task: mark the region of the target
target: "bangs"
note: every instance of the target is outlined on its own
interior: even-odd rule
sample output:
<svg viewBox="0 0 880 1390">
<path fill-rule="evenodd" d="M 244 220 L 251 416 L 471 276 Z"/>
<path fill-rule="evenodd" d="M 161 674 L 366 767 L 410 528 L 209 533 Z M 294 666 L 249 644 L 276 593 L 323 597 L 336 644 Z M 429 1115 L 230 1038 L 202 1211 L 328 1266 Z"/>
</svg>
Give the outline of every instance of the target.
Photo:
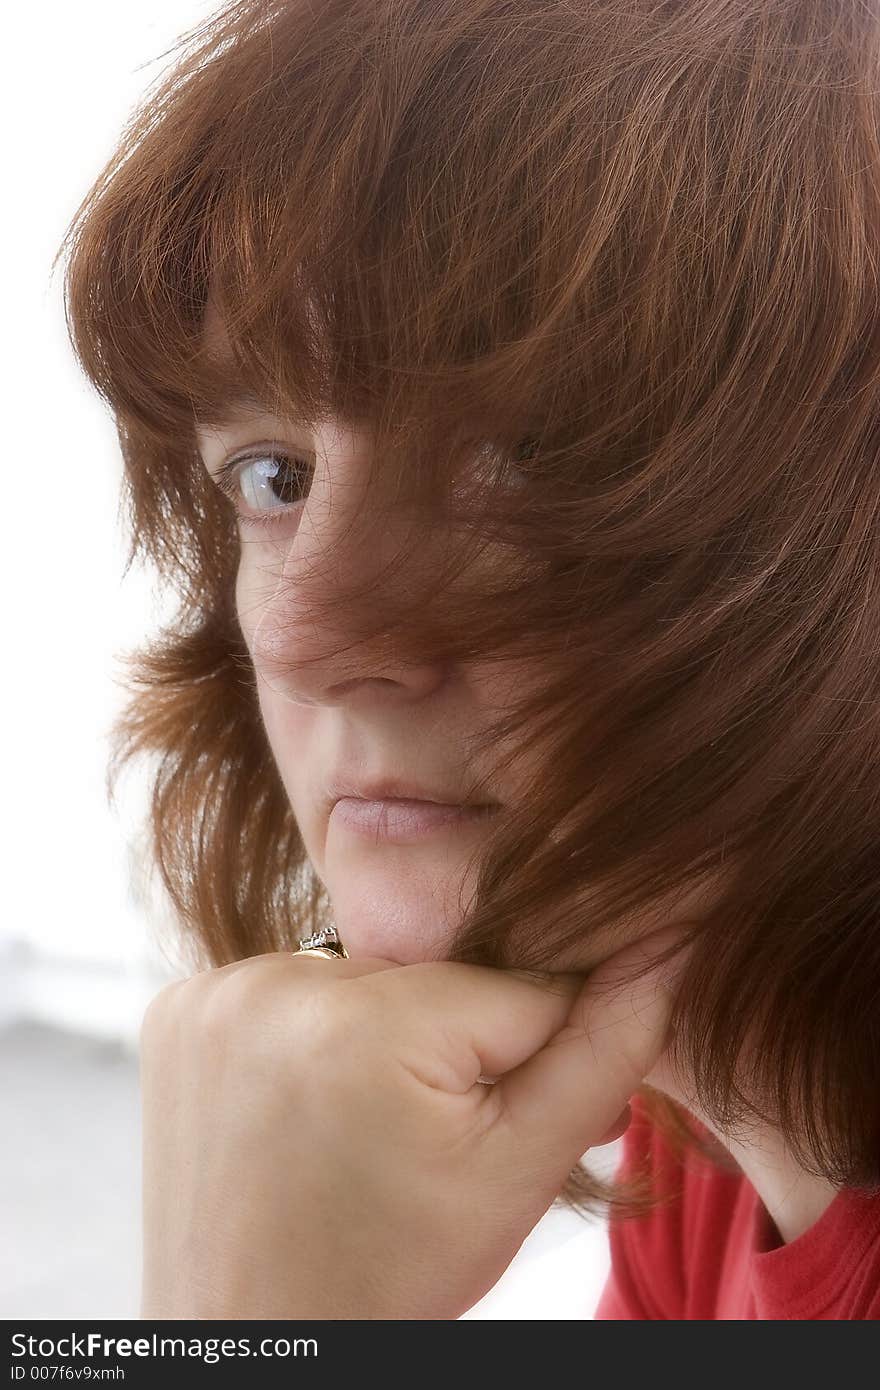
<svg viewBox="0 0 880 1390">
<path fill-rule="evenodd" d="M 217 424 L 243 396 L 313 431 L 324 417 L 369 424 L 376 442 L 371 468 L 420 490 L 426 516 L 449 499 L 459 459 L 482 449 L 480 520 L 501 540 L 589 583 L 593 611 L 618 623 L 619 603 L 673 566 L 693 597 L 716 561 L 723 589 L 742 524 L 763 528 L 766 543 L 800 525 L 798 498 L 826 506 L 830 457 L 857 446 L 860 418 L 845 437 L 843 415 L 856 402 L 867 414 L 877 379 L 876 237 L 880 200 L 867 155 L 877 145 L 867 87 L 840 85 L 815 69 L 852 50 L 872 69 L 853 16 L 825 37 L 816 16 L 789 5 L 779 12 L 650 5 L 621 0 L 583 7 L 530 0 L 345 0 L 239 0 L 181 39 L 179 61 L 140 108 L 72 225 L 66 296 L 70 337 L 84 369 L 121 424 L 183 460 L 191 458 L 195 422 Z M 222 351 L 207 330 L 210 306 L 222 331 Z M 779 490 L 790 492 L 789 514 L 778 512 Z M 513 460 L 522 486 L 509 488 Z"/>
<path fill-rule="evenodd" d="M 181 42 L 184 51 L 174 72 L 144 103 L 92 195 L 90 218 L 81 225 L 70 278 L 72 338 L 87 372 L 117 415 L 171 440 L 194 421 L 219 423 L 236 397 L 263 402 L 267 411 L 313 426 L 324 416 L 375 422 L 379 434 L 444 440 L 474 432 L 514 444 L 554 412 L 562 418 L 566 390 L 582 403 L 587 385 L 578 371 L 559 375 L 569 330 L 584 356 L 576 306 L 590 297 L 591 275 L 577 289 L 554 271 L 589 225 L 586 188 L 579 208 L 569 187 L 556 199 L 536 185 L 558 178 L 559 157 L 541 162 L 542 91 L 535 92 L 528 46 L 493 14 L 455 14 L 424 57 L 403 27 L 383 34 L 381 8 L 332 2 L 321 7 L 320 28 L 307 4 L 233 5 Z M 210 304 L 223 326 L 224 352 L 214 351 L 204 326 Z M 524 147 L 523 128 L 535 131 L 533 148 Z"/>
<path fill-rule="evenodd" d="M 544 491 L 528 494 L 561 545 L 594 533 L 604 562 L 708 541 L 758 499 L 773 468 L 803 471 L 805 454 L 835 440 L 834 392 L 872 383 L 876 331 L 862 290 L 877 279 L 866 216 L 878 201 L 856 147 L 828 146 L 823 132 L 853 123 L 842 88 L 793 79 L 784 43 L 765 47 L 767 15 L 704 15 L 689 28 L 677 9 L 611 1 L 579 12 L 558 3 L 417 3 L 241 0 L 184 37 L 174 70 L 144 102 L 74 222 L 67 284 L 70 337 L 86 372 L 118 416 L 175 448 L 195 421 L 217 423 L 240 392 L 265 402 L 267 411 L 313 428 L 323 416 L 371 423 L 379 466 L 439 475 L 458 440 L 483 440 L 528 462 Z M 721 412 L 731 454 L 752 455 L 754 469 L 709 479 Z M 225 351 L 219 357 L 204 332 L 209 302 L 223 325 Z M 809 68 L 809 22 L 789 19 Z M 742 55 L 750 44 L 763 68 L 758 82 Z M 844 268 L 838 246 L 844 224 L 853 229 Z M 814 383 L 815 410 L 803 408 L 804 382 Z M 500 517 L 510 509 L 500 488 L 494 501 Z"/>
</svg>

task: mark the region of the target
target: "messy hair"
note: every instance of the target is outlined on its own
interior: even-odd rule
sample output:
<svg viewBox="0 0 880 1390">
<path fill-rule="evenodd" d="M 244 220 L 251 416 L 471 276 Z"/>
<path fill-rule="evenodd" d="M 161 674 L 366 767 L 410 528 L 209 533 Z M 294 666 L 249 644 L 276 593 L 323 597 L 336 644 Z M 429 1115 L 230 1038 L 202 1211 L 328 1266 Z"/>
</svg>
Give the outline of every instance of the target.
<svg viewBox="0 0 880 1390">
<path fill-rule="evenodd" d="M 341 658 L 365 641 L 416 662 L 528 661 L 541 675 L 468 750 L 469 765 L 497 776 L 526 747 L 535 771 L 481 842 L 477 883 L 448 958 L 541 971 L 582 942 L 610 941 L 675 895 L 717 884 L 711 910 L 689 923 L 671 1044 L 704 1113 L 724 1133 L 769 1120 L 805 1169 L 840 1186 L 880 1185 L 880 411 L 880 12 L 874 3 L 826 0 L 238 0 L 181 38 L 178 55 L 141 102 L 66 233 L 65 305 L 74 351 L 118 426 L 133 559 L 148 561 L 177 602 L 176 615 L 132 658 L 130 699 L 118 722 L 108 784 L 134 755 L 152 755 L 150 850 L 183 932 L 214 965 L 289 946 L 328 921 L 330 905 L 311 868 L 260 718 L 253 667 L 236 615 L 234 591 L 242 544 L 234 512 L 199 462 L 195 432 L 245 396 L 313 430 L 325 415 L 369 424 L 367 529 L 412 522 L 391 562 L 345 579 L 319 565 L 298 577 L 297 601 L 318 632 L 345 634 Z M 577 1165 L 560 1195 L 575 1210 L 637 1215 L 657 1200 L 639 1181 L 606 1183 Z M 707 1146 L 683 1109 L 646 1086 L 639 1093 L 682 1151 Z M 224 330 L 222 351 L 204 329 L 212 305 Z"/>
</svg>

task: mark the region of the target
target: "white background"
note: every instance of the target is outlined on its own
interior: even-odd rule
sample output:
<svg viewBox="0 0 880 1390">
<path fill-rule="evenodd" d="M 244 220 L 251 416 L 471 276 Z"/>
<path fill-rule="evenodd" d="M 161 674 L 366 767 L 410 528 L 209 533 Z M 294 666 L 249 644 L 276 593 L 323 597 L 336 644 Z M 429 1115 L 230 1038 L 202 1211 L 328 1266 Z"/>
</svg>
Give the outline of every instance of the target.
<svg viewBox="0 0 880 1390">
<path fill-rule="evenodd" d="M 120 656 L 154 628 L 169 602 L 140 571 L 121 579 L 125 550 L 119 505 L 120 458 L 110 413 L 80 375 L 66 336 L 61 299 L 63 265 L 50 269 L 67 225 L 107 158 L 136 102 L 169 62 L 173 40 L 215 8 L 192 0 L 152 0 L 144 7 L 110 0 L 52 1 L 13 8 L 4 16 L 3 75 L 4 186 L 3 537 L 4 740 L 2 816 L 6 892 L 0 934 L 0 1075 L 4 1087 L 3 1222 L 0 1317 L 136 1317 L 139 1227 L 139 1150 L 136 1075 L 136 1035 L 146 1000 L 177 967 L 159 943 L 163 927 L 140 879 L 141 859 L 135 834 L 143 803 L 143 777 L 130 776 L 120 785 L 120 809 L 112 811 L 105 798 L 106 734 L 122 700 Z M 589 1318 L 608 1266 L 604 1230 L 552 1210 L 532 1234 L 498 1287 L 467 1316 L 501 1318 Z M 613 1163 L 616 1145 L 595 1154 Z"/>
<path fill-rule="evenodd" d="M 158 59 L 181 31 L 209 13 L 211 6 L 186 0 L 156 0 L 144 8 L 106 0 L 82 0 L 75 5 L 51 3 L 16 7 L 4 24 L 4 104 L 6 211 L 3 223 L 5 385 L 3 535 L 5 755 L 3 813 L 8 819 L 7 901 L 13 906 L 0 932 L 61 960 L 131 966 L 144 952 L 142 913 L 131 893 L 129 844 L 139 789 L 129 784 L 130 825 L 110 815 L 105 798 L 106 731 L 122 700 L 120 652 L 138 643 L 168 602 L 152 591 L 152 577 L 138 571 L 121 580 L 125 551 L 122 521 L 118 514 L 121 462 L 110 412 L 81 376 L 68 342 L 62 307 L 62 264 L 52 276 L 52 262 L 69 221 L 108 157 L 135 102 L 170 60 Z"/>
</svg>

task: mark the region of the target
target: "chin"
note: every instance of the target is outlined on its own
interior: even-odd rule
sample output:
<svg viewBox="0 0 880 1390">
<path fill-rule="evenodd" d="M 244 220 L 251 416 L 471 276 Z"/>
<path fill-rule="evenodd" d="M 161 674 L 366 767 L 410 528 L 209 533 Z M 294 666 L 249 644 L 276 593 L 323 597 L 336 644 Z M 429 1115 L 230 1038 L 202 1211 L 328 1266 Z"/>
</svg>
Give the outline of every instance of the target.
<svg viewBox="0 0 880 1390">
<path fill-rule="evenodd" d="M 462 918 L 459 900 L 461 877 L 445 876 L 428 865 L 419 870 L 409 863 L 405 873 L 390 872 L 387 866 L 376 865 L 369 871 L 347 873 L 339 883 L 325 883 L 332 907 L 336 929 L 351 959 L 377 957 L 405 965 L 445 959 Z"/>
</svg>

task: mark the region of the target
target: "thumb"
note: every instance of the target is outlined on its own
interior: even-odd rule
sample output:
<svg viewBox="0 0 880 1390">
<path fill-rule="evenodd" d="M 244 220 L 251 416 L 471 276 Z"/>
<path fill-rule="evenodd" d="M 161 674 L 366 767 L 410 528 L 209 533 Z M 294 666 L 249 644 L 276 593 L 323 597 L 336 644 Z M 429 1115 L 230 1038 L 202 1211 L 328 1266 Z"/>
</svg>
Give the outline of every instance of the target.
<svg viewBox="0 0 880 1390">
<path fill-rule="evenodd" d="M 518 1165 L 529 1152 L 534 1163 L 551 1162 L 566 1172 L 588 1148 L 608 1140 L 634 1092 L 654 1066 L 670 1040 L 668 1024 L 674 1000 L 674 980 L 681 962 L 660 962 L 634 982 L 631 975 L 668 949 L 683 933 L 680 925 L 667 927 L 618 952 L 592 972 L 575 1001 L 565 1025 L 533 1056 L 507 1073 L 494 1085 L 495 1099 L 501 1099 L 505 1130 L 515 1132 Z"/>
</svg>

